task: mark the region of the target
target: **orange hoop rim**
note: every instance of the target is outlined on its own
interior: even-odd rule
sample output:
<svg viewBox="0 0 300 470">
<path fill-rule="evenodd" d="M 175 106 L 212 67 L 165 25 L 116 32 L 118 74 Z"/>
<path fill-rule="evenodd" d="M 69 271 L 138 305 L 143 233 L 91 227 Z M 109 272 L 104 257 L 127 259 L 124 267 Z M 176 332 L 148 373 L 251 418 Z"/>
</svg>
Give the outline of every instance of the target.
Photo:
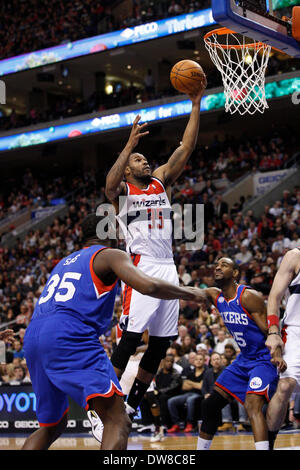
<svg viewBox="0 0 300 470">
<path fill-rule="evenodd" d="M 225 35 L 234 34 L 241 34 L 229 29 L 226 27 L 223 27 L 212 30 L 205 34 L 204 39 L 205 43 L 209 46 L 213 48 L 232 49 L 234 49 L 239 50 L 248 48 L 255 49 L 264 48 L 266 49 L 270 47 L 272 48 L 273 47 L 262 42 L 258 42 L 243 44 L 236 45 L 232 44 L 222 44 L 218 43 L 218 44 L 212 42 L 208 39 L 213 35 L 221 36 Z M 273 48 L 274 49 L 279 51 L 279 49 Z"/>
</svg>

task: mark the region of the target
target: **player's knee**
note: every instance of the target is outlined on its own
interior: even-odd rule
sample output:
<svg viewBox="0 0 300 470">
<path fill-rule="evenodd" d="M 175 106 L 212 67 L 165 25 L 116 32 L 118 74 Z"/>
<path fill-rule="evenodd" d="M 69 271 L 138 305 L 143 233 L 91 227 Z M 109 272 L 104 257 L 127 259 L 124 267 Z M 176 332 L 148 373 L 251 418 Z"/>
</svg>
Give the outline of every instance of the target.
<svg viewBox="0 0 300 470">
<path fill-rule="evenodd" d="M 120 419 L 120 426 L 122 438 L 126 438 L 127 439 L 130 433 L 132 427 L 132 423 L 130 419 L 127 414 L 128 413 L 123 413 Z"/>
<path fill-rule="evenodd" d="M 131 355 L 135 354 L 136 350 L 140 343 L 142 335 L 142 333 L 128 332 L 124 330 L 119 344 L 113 353 L 111 359 L 113 366 L 118 369 L 123 370 L 125 369 L 129 359 Z"/>
<path fill-rule="evenodd" d="M 162 337 L 150 336 L 149 339 L 148 347 L 141 360 L 140 365 L 142 369 L 155 375 L 158 369 L 159 365 L 161 361 L 165 356 L 166 352 L 173 340 L 173 337 Z"/>
<path fill-rule="evenodd" d="M 262 412 L 265 401 L 263 396 L 252 394 L 247 394 L 246 399 L 244 405 L 246 411 L 249 418 L 250 419 L 258 414 L 261 414 Z"/>
<path fill-rule="evenodd" d="M 209 435 L 213 435 L 216 433 L 217 429 L 221 422 L 221 412 L 222 408 L 228 404 L 228 400 L 221 395 L 216 391 L 214 390 L 209 397 L 202 401 L 201 406 L 201 416 L 202 420 L 201 431 Z"/>
<path fill-rule="evenodd" d="M 286 399 L 290 397 L 295 387 L 296 383 L 297 382 L 293 379 L 280 379 L 278 383 L 277 389 L 277 393 L 279 394 L 282 399 Z"/>
</svg>

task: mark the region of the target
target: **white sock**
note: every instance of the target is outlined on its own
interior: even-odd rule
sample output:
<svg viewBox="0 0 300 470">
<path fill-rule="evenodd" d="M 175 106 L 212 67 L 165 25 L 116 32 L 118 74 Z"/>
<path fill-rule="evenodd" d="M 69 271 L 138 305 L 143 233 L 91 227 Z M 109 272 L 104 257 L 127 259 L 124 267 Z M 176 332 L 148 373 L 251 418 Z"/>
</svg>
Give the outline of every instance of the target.
<svg viewBox="0 0 300 470">
<path fill-rule="evenodd" d="M 198 437 L 197 446 L 197 450 L 209 450 L 212 442 L 212 440 L 207 440 L 200 437 Z"/>
<path fill-rule="evenodd" d="M 269 450 L 269 441 L 258 441 L 260 442 L 255 442 L 255 446 L 256 450 Z"/>
</svg>

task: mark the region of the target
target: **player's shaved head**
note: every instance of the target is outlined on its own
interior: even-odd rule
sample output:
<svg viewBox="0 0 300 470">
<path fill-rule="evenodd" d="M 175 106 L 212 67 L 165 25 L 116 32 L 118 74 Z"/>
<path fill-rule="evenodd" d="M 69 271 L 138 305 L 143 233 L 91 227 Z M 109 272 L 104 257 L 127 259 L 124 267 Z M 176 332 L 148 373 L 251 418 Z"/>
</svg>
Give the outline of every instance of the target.
<svg viewBox="0 0 300 470">
<path fill-rule="evenodd" d="M 215 268 L 215 280 L 218 285 L 221 286 L 228 283 L 228 282 L 235 281 L 238 279 L 239 275 L 239 267 L 235 261 L 228 257 L 222 257 L 217 260 Z"/>
</svg>

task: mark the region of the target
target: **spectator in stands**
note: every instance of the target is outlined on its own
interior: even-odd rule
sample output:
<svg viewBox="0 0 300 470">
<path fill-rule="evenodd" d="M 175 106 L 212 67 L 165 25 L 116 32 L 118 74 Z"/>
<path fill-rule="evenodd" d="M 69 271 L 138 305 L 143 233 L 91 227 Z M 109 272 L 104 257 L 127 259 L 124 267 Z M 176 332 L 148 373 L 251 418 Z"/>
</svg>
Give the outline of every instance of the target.
<svg viewBox="0 0 300 470">
<path fill-rule="evenodd" d="M 174 369 L 174 356 L 167 354 L 165 358 L 162 362 L 162 367 L 155 376 L 154 391 L 146 391 L 146 399 L 149 403 L 156 428 L 153 438 L 153 441 L 162 439 L 163 433 L 162 426 L 170 427 L 171 425 L 170 417 L 167 404 L 168 400 L 179 393 L 181 389 L 182 383 L 181 375 Z"/>
<path fill-rule="evenodd" d="M 24 359 L 24 350 L 23 350 L 21 342 L 19 340 L 15 340 L 13 343 L 13 347 L 12 351 L 13 353 L 13 357 L 16 358 Z"/>
<path fill-rule="evenodd" d="M 252 253 L 247 249 L 247 246 L 243 245 L 241 245 L 240 250 L 235 256 L 235 260 L 237 263 L 242 265 L 245 264 L 249 263 L 249 262 L 253 257 Z"/>
<path fill-rule="evenodd" d="M 186 376 L 182 374 L 182 393 L 169 399 L 168 402 L 168 408 L 173 425 L 168 431 L 168 433 L 175 433 L 180 431 L 180 423 L 181 419 L 180 412 L 186 404 L 187 410 L 186 424 L 184 432 L 192 432 L 196 423 L 195 420 L 195 404 L 203 398 L 202 391 L 203 376 L 206 369 L 205 358 L 202 353 L 197 353 L 194 362 L 194 370 L 188 371 Z"/>
<path fill-rule="evenodd" d="M 226 333 L 224 329 L 223 328 L 220 328 L 219 332 L 218 330 L 218 336 L 216 344 L 213 350 L 218 353 L 222 355 L 225 351 L 225 346 L 232 341 L 229 337 L 226 337 Z"/>
<path fill-rule="evenodd" d="M 183 345 L 183 341 L 186 335 L 188 335 L 188 330 L 186 326 L 182 325 L 181 324 L 178 328 L 178 336 L 175 342 L 181 346 Z"/>
<path fill-rule="evenodd" d="M 212 393 L 215 381 L 220 374 L 223 368 L 222 363 L 221 356 L 218 352 L 213 352 L 210 357 L 210 367 L 205 372 L 203 377 L 202 392 L 202 393 L 205 399 L 206 398 Z"/>
<path fill-rule="evenodd" d="M 271 246 L 272 252 L 273 253 L 279 255 L 283 253 L 284 249 L 289 248 L 290 242 L 290 240 L 284 236 L 284 235 L 283 231 L 281 231 L 277 233 L 275 241 L 272 244 L 272 248 Z"/>
<path fill-rule="evenodd" d="M 20 365 L 15 365 L 13 371 L 14 369 L 14 374 L 10 381 L 9 382 L 10 385 L 18 385 L 22 384 L 24 379 L 25 379 L 25 372 L 24 368 Z"/>
</svg>

